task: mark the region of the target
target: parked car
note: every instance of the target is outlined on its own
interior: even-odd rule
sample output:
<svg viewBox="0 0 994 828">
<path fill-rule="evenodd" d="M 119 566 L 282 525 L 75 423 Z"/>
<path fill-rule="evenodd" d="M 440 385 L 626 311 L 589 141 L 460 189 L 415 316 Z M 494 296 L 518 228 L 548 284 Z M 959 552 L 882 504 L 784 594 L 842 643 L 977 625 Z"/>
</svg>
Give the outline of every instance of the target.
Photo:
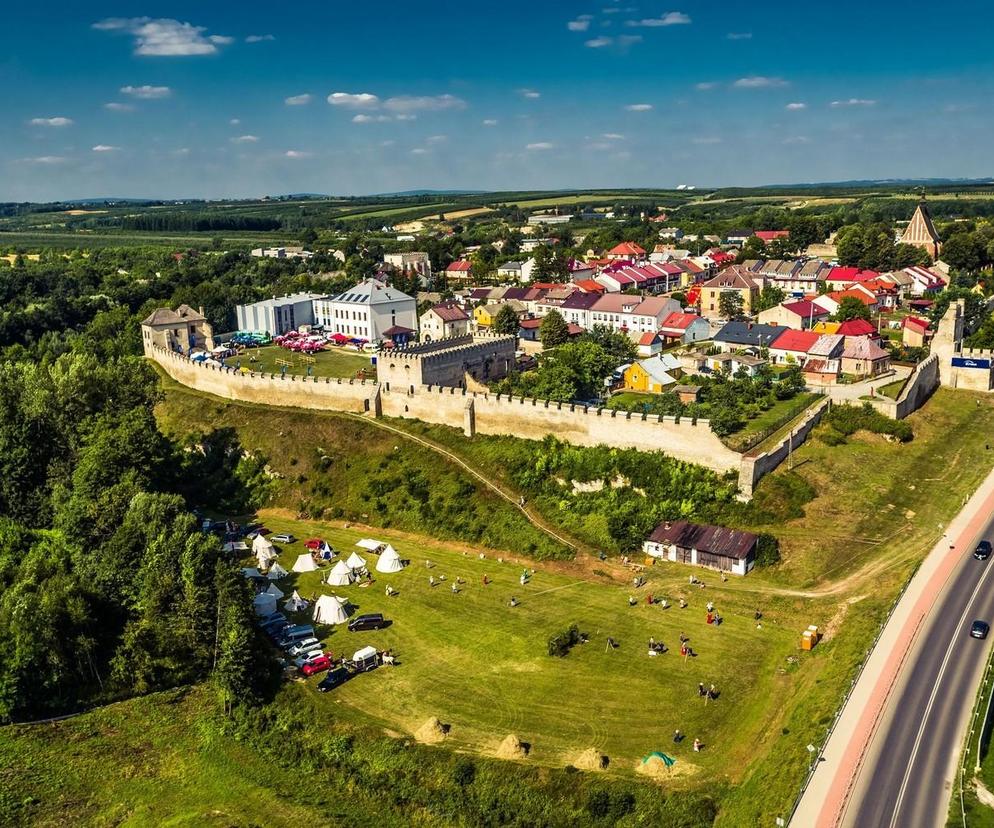
<svg viewBox="0 0 994 828">
<path fill-rule="evenodd" d="M 293 659 L 293 663 L 299 668 L 303 667 L 307 663 L 324 655 L 323 651 L 317 650 L 306 653 L 304 653 Z"/>
<path fill-rule="evenodd" d="M 970 636 L 977 639 L 985 639 L 989 632 L 990 628 L 989 624 L 981 620 L 975 620 L 972 624 L 970 632 Z"/>
<path fill-rule="evenodd" d="M 309 654 L 313 657 L 308 658 L 298 665 L 299 669 L 306 677 L 322 671 L 330 669 L 332 662 L 328 656 L 319 652 Z"/>
<path fill-rule="evenodd" d="M 259 625 L 264 629 L 281 622 L 285 622 L 287 620 L 283 613 L 277 612 L 263 617 L 259 620 Z"/>
<path fill-rule="evenodd" d="M 317 686 L 318 692 L 327 692 L 341 685 L 350 678 L 349 672 L 343 667 L 338 667 L 330 670 Z"/>
<path fill-rule="evenodd" d="M 284 647 L 314 636 L 314 630 L 312 626 L 308 625 L 298 625 L 290 627 L 283 632 L 278 641 L 279 646 Z"/>
<path fill-rule="evenodd" d="M 288 653 L 292 657 L 296 657 L 321 648 L 320 641 L 314 637 L 310 637 L 301 641 L 293 643 L 286 648 Z"/>
<path fill-rule="evenodd" d="M 358 631 L 379 630 L 389 625 L 388 621 L 384 619 L 383 615 L 378 613 L 373 613 L 356 616 L 348 622 L 348 631 L 353 632 Z"/>
<path fill-rule="evenodd" d="M 330 658 L 322 654 L 321 656 L 303 665 L 300 669 L 305 676 L 310 676 L 329 669 L 332 663 Z"/>
<path fill-rule="evenodd" d="M 982 540 L 978 544 L 973 555 L 975 559 L 983 561 L 987 560 L 992 555 L 992 545 L 990 541 Z"/>
<path fill-rule="evenodd" d="M 284 544 L 291 544 L 296 542 L 296 538 L 291 534 L 287 533 L 279 533 L 271 536 L 270 540 Z"/>
</svg>

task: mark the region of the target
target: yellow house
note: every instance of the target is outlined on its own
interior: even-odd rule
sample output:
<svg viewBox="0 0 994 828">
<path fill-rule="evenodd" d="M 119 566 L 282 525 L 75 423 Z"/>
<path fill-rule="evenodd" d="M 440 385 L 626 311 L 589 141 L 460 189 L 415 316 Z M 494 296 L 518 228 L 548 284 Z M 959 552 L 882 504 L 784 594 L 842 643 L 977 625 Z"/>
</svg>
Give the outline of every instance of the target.
<svg viewBox="0 0 994 828">
<path fill-rule="evenodd" d="M 837 322 L 822 321 L 814 324 L 811 330 L 816 333 L 827 335 L 833 335 L 837 333 L 841 323 Z"/>
<path fill-rule="evenodd" d="M 678 384 L 674 374 L 679 374 L 680 364 L 678 360 L 670 354 L 662 354 L 629 365 L 623 372 L 623 385 L 625 390 L 644 393 L 659 394 L 671 389 Z"/>
<path fill-rule="evenodd" d="M 479 327 L 490 327 L 493 323 L 494 318 L 499 310 L 500 305 L 492 304 L 487 305 L 481 305 L 474 309 L 473 316 L 476 323 Z"/>
</svg>

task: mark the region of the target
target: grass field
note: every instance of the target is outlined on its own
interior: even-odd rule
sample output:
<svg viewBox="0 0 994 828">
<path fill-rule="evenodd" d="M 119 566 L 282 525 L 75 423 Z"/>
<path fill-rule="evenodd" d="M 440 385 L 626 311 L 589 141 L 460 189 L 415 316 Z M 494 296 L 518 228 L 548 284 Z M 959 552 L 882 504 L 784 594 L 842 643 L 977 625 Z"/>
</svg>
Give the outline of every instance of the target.
<svg viewBox="0 0 994 828">
<path fill-rule="evenodd" d="M 207 707 L 204 690 L 189 692 L 179 690 L 113 705 L 65 722 L 27 727 L 5 727 L 0 732 L 0 823 L 8 825 L 251 826 L 298 826 L 305 824 L 354 824 L 363 813 L 376 813 L 376 804 L 358 791 L 327 787 L 316 788 L 312 779 L 303 784 L 300 773 L 283 768 L 222 733 L 203 713 Z M 378 817 L 383 825 L 405 825 L 403 821 L 381 810 Z"/>
<path fill-rule="evenodd" d="M 327 647 L 339 657 L 367 644 L 394 649 L 400 665 L 378 671 L 319 699 L 344 715 L 410 735 L 432 715 L 453 726 L 446 742 L 457 749 L 491 754 L 509 732 L 532 744 L 531 762 L 562 767 L 587 748 L 595 747 L 611 757 L 611 771 L 628 775 L 650 750 L 664 750 L 677 757 L 680 784 L 695 784 L 711 778 L 739 779 L 752 745 L 776 714 L 775 698 L 793 679 L 777 672 L 798 649 L 798 636 L 810 617 L 810 608 L 793 608 L 789 602 L 765 601 L 763 629 L 755 628 L 756 595 L 724 588 L 716 576 L 703 574 L 707 589 L 688 586 L 685 567 L 663 563 L 646 571 L 647 585 L 635 590 L 625 569 L 605 563 L 610 573 L 599 577 L 579 567 L 536 563 L 513 553 L 480 552 L 476 547 L 438 544 L 420 537 L 380 530 L 291 520 L 283 514 L 263 511 L 260 516 L 273 531 L 290 531 L 301 539 L 321 536 L 346 557 L 363 536 L 391 542 L 410 565 L 400 573 L 376 576 L 372 586 L 329 587 L 321 584 L 322 572 L 293 575 L 278 584 L 285 592 L 296 587 L 305 598 L 327 593 L 347 597 L 359 612 L 382 612 L 395 623 L 385 631 L 352 635 L 341 628 L 321 629 Z M 546 655 L 547 639 L 575 623 L 591 638 L 563 660 Z M 722 693 L 719 701 L 707 703 L 697 696 L 697 682 L 715 683 Z M 713 600 L 726 621 L 718 628 L 705 623 L 705 603 Z M 653 659 L 646 654 L 649 636 L 666 643 L 671 651 Z M 280 562 L 289 570 L 303 549 L 300 541 L 284 550 Z M 698 657 L 684 659 L 678 654 L 680 633 L 687 634 Z M 673 607 L 648 606 L 646 596 L 666 597 Z M 710 747 L 697 755 L 690 749 L 695 736 Z M 538 570 L 525 586 L 518 581 L 523 568 Z M 679 746 L 671 741 L 676 728 L 689 737 Z M 608 635 L 621 644 L 616 651 L 605 648 Z M 456 578 L 464 579 L 457 594 L 450 589 Z M 387 583 L 400 595 L 386 598 Z M 429 576 L 447 579 L 433 588 Z M 683 610 L 676 605 L 681 596 L 690 604 Z M 371 568 L 377 556 L 363 552 Z M 637 607 L 628 607 L 629 595 L 638 598 Z M 508 607 L 512 594 L 521 605 Z M 805 653 L 797 670 L 804 671 Z"/>
<path fill-rule="evenodd" d="M 275 345 L 252 348 L 246 350 L 243 356 L 229 359 L 228 363 L 234 365 L 239 361 L 242 368 L 258 372 L 279 374 L 283 367 L 276 360 L 282 360 L 290 363 L 286 373 L 299 376 L 306 375 L 309 367 L 315 377 L 347 378 L 356 376 L 359 371 L 364 370 L 372 377 L 375 373 L 369 356 L 340 347 L 328 346 L 326 350 L 311 355 L 314 361 L 310 362 L 301 355 Z M 251 362 L 252 356 L 257 361 Z"/>
<path fill-rule="evenodd" d="M 628 608 L 629 585 L 617 564 L 580 555 L 575 563 L 533 564 L 513 545 L 493 544 L 479 560 L 480 545 L 428 540 L 416 519 L 387 529 L 346 528 L 339 520 L 297 521 L 296 510 L 265 513 L 269 529 L 289 529 L 301 539 L 316 534 L 347 550 L 360 535 L 389 540 L 413 565 L 398 576 L 380 577 L 372 587 L 336 589 L 364 611 L 385 611 L 396 625 L 378 634 L 331 633 L 326 643 L 337 654 L 369 641 L 394 648 L 401 663 L 393 671 L 380 670 L 315 701 L 349 722 L 370 723 L 394 734 L 409 734 L 433 715 L 452 725 L 449 743 L 460 750 L 487 753 L 510 731 L 535 745 L 531 764 L 560 766 L 576 751 L 596 746 L 612 757 L 612 770 L 625 775 L 649 742 L 676 755 L 684 772 L 667 786 L 690 790 L 718 786 L 724 791 L 717 826 L 766 825 L 788 811 L 807 766 L 807 743 L 820 743 L 856 666 L 902 584 L 994 461 L 984 444 L 994 427 L 994 404 L 985 396 L 941 390 L 910 420 L 916 439 L 902 445 L 871 434 L 856 434 L 843 446 L 830 446 L 818 438 L 823 426 L 794 455 L 794 469 L 780 468 L 757 487 L 756 506 L 786 517 L 753 529 L 775 532 L 781 542 L 783 563 L 722 584 L 706 573 L 707 589 L 688 591 L 689 609 L 647 607 L 643 597 L 648 590 L 672 600 L 687 588 L 687 571 L 673 564 L 653 567 L 637 608 Z M 309 445 L 372 446 L 357 423 L 346 433 L 327 424 L 341 417 L 221 403 L 206 406 L 202 397 L 170 389 L 166 418 L 178 424 L 190 404 L 220 425 L 236 426 L 248 448 L 285 444 L 294 446 L 292 464 L 284 452 L 272 454 L 274 466 L 288 476 L 286 503 L 307 487 L 289 478 L 314 474 Z M 455 431 L 431 427 L 425 432 L 478 468 L 489 469 L 504 483 L 496 438 L 461 439 Z M 546 639 L 575 621 L 593 639 L 560 661 L 545 655 Z M 672 652 L 650 660 L 644 644 L 651 634 L 672 647 L 683 631 L 701 655 L 685 667 Z M 359 464 L 330 485 L 351 512 L 360 493 L 349 488 L 352 474 L 367 474 Z M 799 653 L 796 636 L 811 622 L 828 633 L 813 653 Z M 675 749 L 670 734 L 675 727 L 713 747 L 700 754 Z M 706 709 L 694 695 L 697 681 L 716 682 L 723 695 Z M 701 603 L 712 598 L 728 621 L 718 630 L 703 623 Z M 540 570 L 526 588 L 515 580 L 525 565 Z M 322 590 L 315 575 L 300 580 L 304 595 Z M 443 465 L 427 451 L 415 464 L 440 470 Z M 454 596 L 447 586 L 458 575 L 466 580 L 466 589 Z M 429 588 L 428 574 L 447 575 L 446 585 Z M 751 615 L 758 606 L 764 612 L 763 630 L 756 630 Z M 402 594 L 388 601 L 382 591 L 387 581 Z M 604 651 L 607 634 L 621 642 L 618 651 Z M 523 603 L 513 610 L 505 605 L 512 593 Z M 290 569 L 299 544 L 283 557 Z M 397 441 L 402 457 L 416 450 Z M 497 556 L 522 562 L 497 564 Z M 364 455 L 352 449 L 353 465 Z M 438 564 L 429 573 L 426 556 Z M 495 581 L 483 588 L 483 573 Z"/>
<path fill-rule="evenodd" d="M 223 249 L 250 249 L 255 247 L 293 244 L 298 243 L 293 235 L 272 233 L 254 234 L 218 233 L 188 234 L 127 232 L 117 231 L 52 231 L 28 230 L 0 232 L 0 248 L 7 247 L 22 248 L 28 250 L 121 247 L 166 247 L 172 249 L 199 248 L 210 246 L 215 238 L 221 238 Z"/>
</svg>

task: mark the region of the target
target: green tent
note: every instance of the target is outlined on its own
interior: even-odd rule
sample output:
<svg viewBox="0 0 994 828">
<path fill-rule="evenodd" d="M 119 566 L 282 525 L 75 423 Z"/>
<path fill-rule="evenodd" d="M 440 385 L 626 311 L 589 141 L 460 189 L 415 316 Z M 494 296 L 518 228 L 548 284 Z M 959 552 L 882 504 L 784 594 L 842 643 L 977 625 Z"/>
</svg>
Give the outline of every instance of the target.
<svg viewBox="0 0 994 828">
<path fill-rule="evenodd" d="M 656 758 L 663 762 L 667 768 L 671 767 L 676 763 L 676 759 L 662 752 L 654 751 L 643 758 L 642 763 L 644 764 L 648 763 L 651 759 Z"/>
</svg>

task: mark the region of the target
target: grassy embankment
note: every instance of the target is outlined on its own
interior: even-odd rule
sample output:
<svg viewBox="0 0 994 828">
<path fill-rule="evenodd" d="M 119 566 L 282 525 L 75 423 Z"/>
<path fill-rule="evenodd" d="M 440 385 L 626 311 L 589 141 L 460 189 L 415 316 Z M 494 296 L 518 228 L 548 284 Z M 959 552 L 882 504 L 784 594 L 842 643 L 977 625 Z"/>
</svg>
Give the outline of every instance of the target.
<svg viewBox="0 0 994 828">
<path fill-rule="evenodd" d="M 670 783 L 679 787 L 726 780 L 736 784 L 722 800 L 719 825 L 762 824 L 787 811 L 806 767 L 808 742 L 820 743 L 854 668 L 903 582 L 993 462 L 982 437 L 994 428 L 994 410 L 985 398 L 978 407 L 975 395 L 941 391 L 911 419 L 917 439 L 900 445 L 873 435 L 856 435 L 844 446 L 829 446 L 816 436 L 794 454 L 794 470 L 780 469 L 761 484 L 755 501 L 758 511 L 785 519 L 752 528 L 777 532 L 785 559 L 779 567 L 688 594 L 690 609 L 627 608 L 628 587 L 593 573 L 597 565 L 581 559 L 574 570 L 543 566 L 530 588 L 517 586 L 518 565 L 497 566 L 490 551 L 484 561 L 469 555 L 411 535 L 397 536 L 397 546 L 415 565 L 389 582 L 402 593 L 388 604 L 377 583 L 370 591 L 347 588 L 362 611 L 385 609 L 397 622 L 381 639 L 408 662 L 378 677 L 372 694 L 358 683 L 340 696 L 342 715 L 406 733 L 424 716 L 439 715 L 453 719 L 452 744 L 484 753 L 510 729 L 535 742 L 534 762 L 559 764 L 574 750 L 596 745 L 614 753 L 622 770 L 651 740 L 665 740 L 673 727 L 697 728 L 715 752 L 679 758 L 701 771 Z M 171 391 L 165 414 L 178 425 L 192 404 L 207 419 L 239 428 L 245 446 L 266 450 L 281 471 L 336 436 L 352 447 L 384 443 L 358 421 L 354 432 L 334 433 L 323 423 L 343 418 L 221 403 L 205 410 L 202 398 Z M 461 438 L 454 430 L 401 422 L 428 435 L 513 488 L 506 452 L 524 442 L 492 437 Z M 623 647 L 607 653 L 597 638 L 560 662 L 544 655 L 544 640 L 573 621 L 602 638 L 614 634 Z M 682 630 L 697 640 L 702 655 L 685 672 L 673 653 L 651 660 L 645 655 L 644 640 L 651 634 L 669 643 Z M 270 528 L 295 528 L 298 535 L 323 534 L 342 547 L 360 534 L 394 536 L 378 530 L 346 530 L 333 518 L 325 525 L 292 522 L 269 513 Z M 672 598 L 686 585 L 686 569 L 668 564 L 651 569 L 649 589 Z M 466 578 L 467 590 L 454 596 L 446 586 L 429 589 L 422 556 L 438 560 L 437 573 Z M 810 655 L 797 652 L 797 634 L 809 622 L 827 629 L 828 638 Z M 704 710 L 694 695 L 697 680 L 716 681 L 724 692 L 719 703 Z M 698 604 L 713 598 L 729 620 L 718 631 L 702 623 Z M 351 648 L 350 636 L 336 632 L 327 640 L 332 650 Z M 345 504 L 360 495 L 344 479 L 337 494 Z M 766 615 L 763 631 L 755 629 L 750 613 L 759 604 Z M 289 501 L 306 495 L 304 484 L 288 481 Z M 405 527 L 436 533 L 438 528 L 414 517 Z M 510 593 L 524 601 L 517 615 L 504 605 Z M 544 513 L 555 524 L 572 528 L 567 514 Z M 438 473 L 440 462 L 426 455 L 418 462 Z M 484 589 L 479 581 L 484 573 L 501 580 Z M 305 593 L 319 588 L 303 580 Z"/>
</svg>

